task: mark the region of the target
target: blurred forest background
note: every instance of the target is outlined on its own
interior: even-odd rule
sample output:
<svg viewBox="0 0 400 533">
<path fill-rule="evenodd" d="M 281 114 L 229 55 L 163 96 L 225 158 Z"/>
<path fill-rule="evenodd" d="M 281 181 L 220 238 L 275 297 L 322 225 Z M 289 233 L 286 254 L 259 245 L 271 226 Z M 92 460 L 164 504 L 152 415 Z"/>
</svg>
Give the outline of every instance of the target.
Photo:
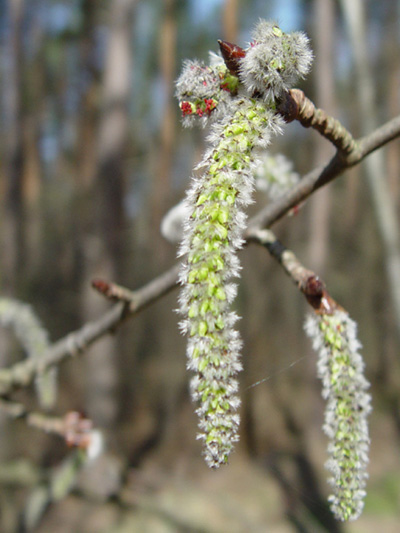
<svg viewBox="0 0 400 533">
<path fill-rule="evenodd" d="M 274 228 L 281 240 L 326 281 L 330 293 L 358 323 L 372 396 L 370 477 L 364 514 L 357 522 L 344 525 L 334 522 L 327 507 L 326 439 L 322 431 L 324 406 L 315 367 L 316 358 L 302 330 L 307 303 L 264 250 L 251 245 L 241 253 L 243 271 L 237 303 L 244 346 L 241 380 L 241 440 L 227 467 L 209 472 L 201 456 L 201 444 L 196 440 L 197 422 L 188 392 L 184 339 L 178 334 L 175 290 L 126 323 L 116 334 L 102 339 L 78 359 L 71 359 L 59 369 L 59 394 L 54 414 L 81 410 L 104 432 L 108 448 L 99 461 L 82 469 L 75 488 L 61 498 L 49 491 L 40 512 L 28 513 L 71 453 L 63 442 L 0 414 L 0 532 L 24 531 L 24 522 L 42 532 L 274 532 L 397 532 L 400 519 L 400 332 L 398 219 L 400 202 L 400 155 L 398 139 L 365 164 L 352 170 L 318 193 L 294 216 L 285 219 Z M 1 294 L 32 304 L 53 341 L 99 316 L 112 305 L 91 289 L 92 278 L 103 278 L 136 289 L 176 263 L 176 248 L 162 238 L 159 228 L 163 215 L 182 198 L 193 168 L 204 150 L 204 130 L 182 130 L 173 84 L 185 58 L 206 59 L 219 38 L 245 45 L 258 18 L 276 19 L 284 31 L 303 30 L 309 34 L 316 57 L 311 74 L 300 86 L 319 107 L 340 119 L 357 137 L 400 113 L 400 1 L 309 0 L 0 0 L 0 178 Z M 301 175 L 328 160 L 334 149 L 317 134 L 290 123 L 283 136 L 275 141 L 270 151 L 287 155 Z M 3 368 L 24 357 L 11 335 L 1 329 L 0 356 Z M 35 407 L 33 391 L 20 391 L 16 397 Z M 250 211 L 257 212 L 266 200 L 261 194 Z M 350 7 L 362 9 L 354 23 Z"/>
</svg>

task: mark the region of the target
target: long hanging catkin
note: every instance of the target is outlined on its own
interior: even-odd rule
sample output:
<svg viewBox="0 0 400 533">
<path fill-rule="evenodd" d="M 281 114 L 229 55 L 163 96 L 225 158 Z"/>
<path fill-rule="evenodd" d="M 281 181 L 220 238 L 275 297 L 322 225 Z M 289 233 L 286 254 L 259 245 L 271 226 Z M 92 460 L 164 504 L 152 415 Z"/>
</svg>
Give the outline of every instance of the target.
<svg viewBox="0 0 400 533">
<path fill-rule="evenodd" d="M 192 398 L 198 403 L 200 437 L 205 443 L 205 458 L 209 467 L 217 467 L 225 463 L 238 437 L 239 415 L 238 383 L 235 377 L 241 366 L 239 359 L 241 344 L 239 333 L 233 328 L 238 316 L 229 308 L 237 292 L 231 278 L 238 276 L 240 268 L 236 252 L 242 245 L 242 235 L 246 220 L 245 208 L 252 201 L 253 175 L 257 160 L 257 149 L 268 145 L 273 134 L 280 133 L 283 121 L 276 111 L 276 100 L 299 78 L 308 72 L 312 58 L 307 39 L 303 33 L 284 34 L 275 24 L 260 21 L 253 34 L 254 40 L 240 61 L 238 78 L 220 61 L 209 67 L 199 62 L 187 62 L 177 84 L 177 92 L 185 124 L 190 125 L 198 120 L 204 125 L 208 119 L 215 120 L 208 138 L 210 147 L 199 166 L 200 177 L 193 179 L 186 201 L 188 216 L 185 226 L 181 255 L 187 255 L 180 274 L 180 310 L 184 318 L 181 324 L 183 332 L 188 335 L 188 368 L 196 374 L 191 383 Z"/>
</svg>

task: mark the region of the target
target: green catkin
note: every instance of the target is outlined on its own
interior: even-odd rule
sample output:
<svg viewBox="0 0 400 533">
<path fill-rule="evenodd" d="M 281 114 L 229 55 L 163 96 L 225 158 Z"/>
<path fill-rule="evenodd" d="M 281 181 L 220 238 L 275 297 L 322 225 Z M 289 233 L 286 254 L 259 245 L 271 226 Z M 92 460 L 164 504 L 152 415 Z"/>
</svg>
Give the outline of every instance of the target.
<svg viewBox="0 0 400 533">
<path fill-rule="evenodd" d="M 229 308 L 237 292 L 231 278 L 238 276 L 240 268 L 236 252 L 242 245 L 242 233 L 246 222 L 245 208 L 250 203 L 257 160 L 256 148 L 267 146 L 272 135 L 280 131 L 282 121 L 275 113 L 277 100 L 301 77 L 308 73 L 312 58 L 307 37 L 301 32 L 286 34 L 273 23 L 259 21 L 253 33 L 253 41 L 239 62 L 239 73 L 237 77 L 231 74 L 221 60 L 213 60 L 211 66 L 196 62 L 186 62 L 182 74 L 177 82 L 177 93 L 185 125 L 214 123 L 208 139 L 210 147 L 199 166 L 200 177 L 193 179 L 184 208 L 187 215 L 181 252 L 186 258 L 181 270 L 180 311 L 184 317 L 180 327 L 188 336 L 188 368 L 195 373 L 191 383 L 192 398 L 198 403 L 200 438 L 204 441 L 206 462 L 213 468 L 226 463 L 234 444 L 238 440 L 239 408 L 237 373 L 241 368 L 239 357 L 242 342 L 234 326 L 238 316 Z M 318 374 L 324 384 L 322 393 L 327 402 L 324 429 L 330 440 L 327 467 L 330 471 L 333 494 L 329 499 L 333 513 L 339 520 L 353 520 L 362 512 L 367 472 L 369 439 L 366 419 L 370 409 L 370 396 L 365 392 L 369 385 L 363 376 L 363 364 L 356 335 L 356 325 L 345 312 L 338 311 L 331 315 L 314 315 L 306 322 L 306 332 L 313 340 L 313 346 L 319 353 Z"/>
<path fill-rule="evenodd" d="M 183 324 L 184 330 L 189 333 L 188 353 L 189 359 L 188 368 L 197 373 L 191 384 L 192 396 L 200 405 L 197 411 L 201 433 L 199 437 L 205 441 L 205 455 L 207 463 L 214 468 L 226 462 L 234 444 L 238 439 L 237 433 L 239 421 L 237 412 L 240 402 L 237 396 L 238 384 L 234 377 L 241 368 L 239 357 L 241 342 L 233 326 L 237 319 L 236 314 L 230 310 L 230 305 L 236 294 L 236 287 L 229 280 L 240 272 L 236 251 L 242 244 L 241 234 L 245 226 L 244 207 L 250 202 L 253 183 L 252 169 L 255 161 L 254 150 L 260 143 L 267 144 L 271 132 L 279 129 L 280 121 L 264 104 L 248 99 L 238 99 L 235 103 L 236 111 L 224 125 L 214 128 L 213 135 L 217 137 L 216 145 L 205 162 L 208 171 L 195 183 L 190 193 L 190 200 L 193 207 L 188 224 L 189 228 L 183 247 L 183 252 L 187 253 L 187 262 L 180 278 L 183 287 L 180 299 L 182 309 L 187 317 Z"/>
<path fill-rule="evenodd" d="M 317 369 L 323 386 L 322 395 L 326 401 L 324 430 L 329 439 L 328 452 L 329 458 L 325 467 L 333 474 L 329 482 L 333 488 L 333 493 L 329 498 L 332 511 L 338 519 L 344 521 L 357 519 L 361 514 L 364 503 L 366 481 L 368 476 L 367 471 L 369 444 L 367 417 L 371 410 L 371 398 L 367 391 L 369 384 L 363 375 L 364 363 L 359 352 L 361 346 L 357 338 L 357 330 L 355 322 L 343 311 L 337 311 L 331 315 L 309 315 L 305 325 L 306 334 L 313 340 L 313 347 L 319 354 Z"/>
<path fill-rule="evenodd" d="M 240 356 L 241 340 L 234 326 L 238 317 L 230 308 L 237 292 L 231 278 L 237 277 L 240 269 L 236 251 L 243 245 L 242 235 L 246 221 L 245 208 L 251 202 L 258 148 L 265 148 L 269 143 L 272 135 L 281 132 L 282 120 L 276 113 L 276 100 L 294 79 L 298 79 L 308 71 L 312 57 L 306 36 L 298 33 L 286 35 L 273 24 L 260 21 L 255 30 L 255 40 L 241 61 L 239 77 L 232 76 L 221 60 L 210 67 L 198 62 L 186 62 L 182 74 L 177 82 L 177 92 L 185 126 L 198 122 L 203 125 L 208 121 L 214 121 L 208 140 L 211 147 L 199 165 L 200 177 L 193 179 L 187 198 L 185 207 L 188 214 L 180 254 L 186 256 L 180 275 L 180 311 L 184 317 L 181 326 L 184 333 L 188 335 L 188 368 L 195 374 L 191 382 L 192 397 L 198 404 L 200 437 L 205 443 L 205 460 L 211 468 L 226 463 L 238 437 L 239 415 L 238 383 L 235 376 L 241 369 Z M 284 62 L 290 75 L 285 77 L 285 70 L 274 66 L 276 60 Z M 263 70 L 262 78 L 254 72 L 254 68 Z M 261 98 L 252 98 L 255 88 Z"/>
</svg>

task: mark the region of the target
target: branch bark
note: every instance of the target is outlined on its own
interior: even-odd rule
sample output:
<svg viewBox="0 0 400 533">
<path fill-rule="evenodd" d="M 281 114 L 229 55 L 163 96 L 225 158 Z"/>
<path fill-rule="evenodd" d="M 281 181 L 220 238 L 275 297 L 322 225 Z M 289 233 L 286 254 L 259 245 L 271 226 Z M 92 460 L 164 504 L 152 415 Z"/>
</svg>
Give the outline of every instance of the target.
<svg viewBox="0 0 400 533">
<path fill-rule="evenodd" d="M 0 370 L 0 396 L 7 395 L 17 388 L 27 386 L 32 382 L 36 374 L 69 358 L 78 355 L 97 340 L 106 334 L 115 331 L 124 321 L 166 294 L 176 286 L 180 265 L 176 264 L 163 274 L 159 276 L 140 289 L 132 292 L 131 302 L 118 303 L 96 320 L 86 324 L 81 328 L 69 334 L 54 344 L 43 356 L 39 361 L 29 360 L 16 364 L 10 368 Z M 250 220 L 244 236 L 247 242 L 254 238 L 260 229 L 270 227 L 301 201 L 306 200 L 313 192 L 339 176 L 347 169 L 357 164 L 372 152 L 394 139 L 400 136 L 400 115 L 385 124 L 370 134 L 356 141 L 353 150 L 347 153 L 338 152 L 325 167 L 316 169 L 305 175 L 299 183 L 287 194 L 272 204 L 268 205 Z"/>
<path fill-rule="evenodd" d="M 245 238 L 250 237 L 251 233 L 256 229 L 270 226 L 285 215 L 287 211 L 308 198 L 312 193 L 339 176 L 346 170 L 358 164 L 371 153 L 396 138 L 400 136 L 400 115 L 399 115 L 372 132 L 356 141 L 354 148 L 349 153 L 337 152 L 325 167 L 320 167 L 315 169 L 304 176 L 297 185 L 281 198 L 272 204 L 268 205 L 249 221 L 248 229 L 245 233 Z"/>
<path fill-rule="evenodd" d="M 254 232 L 249 241 L 254 242 L 263 246 L 268 250 L 270 254 L 283 268 L 286 273 L 292 280 L 303 294 L 316 313 L 325 315 L 332 314 L 337 310 L 342 308 L 335 302 L 326 289 L 325 283 L 312 271 L 306 268 L 299 260 L 292 251 L 288 249 L 279 241 L 271 230 L 265 229 L 261 229 Z"/>
<path fill-rule="evenodd" d="M 5 396 L 17 388 L 27 386 L 32 382 L 38 372 L 42 372 L 46 369 L 55 365 L 59 365 L 62 361 L 80 354 L 89 346 L 106 334 L 114 332 L 127 318 L 137 313 L 167 293 L 176 286 L 180 265 L 178 264 L 159 276 L 140 289 L 132 292 L 132 298 L 129 304 L 118 303 L 96 320 L 87 323 L 81 328 L 69 334 L 55 343 L 45 352 L 40 360 L 28 359 L 9 368 L 0 370 L 0 396 Z"/>
<path fill-rule="evenodd" d="M 387 276 L 390 287 L 390 293 L 396 318 L 397 331 L 400 337 L 400 286 L 398 282 L 400 278 L 400 242 L 399 221 L 393 196 L 390 190 L 387 178 L 387 166 L 383 153 L 377 153 L 366 162 L 365 169 L 368 184 L 370 188 L 372 202 L 376 216 L 377 226 L 381 236 L 384 252 L 384 256 Z M 377 111 L 375 89 L 370 57 L 368 51 L 368 43 L 365 3 L 360 0 L 355 0 L 348 2 L 341 0 L 340 4 L 348 31 L 353 55 L 355 86 L 358 97 L 355 102 L 358 108 L 362 132 L 373 131 L 377 124 Z"/>
</svg>

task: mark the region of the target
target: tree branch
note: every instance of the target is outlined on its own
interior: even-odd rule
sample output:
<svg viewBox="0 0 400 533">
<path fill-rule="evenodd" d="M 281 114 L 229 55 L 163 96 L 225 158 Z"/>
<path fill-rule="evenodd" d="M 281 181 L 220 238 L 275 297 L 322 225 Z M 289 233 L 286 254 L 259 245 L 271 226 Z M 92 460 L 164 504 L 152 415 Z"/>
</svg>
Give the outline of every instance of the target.
<svg viewBox="0 0 400 533">
<path fill-rule="evenodd" d="M 32 412 L 21 403 L 15 402 L 0 398 L 0 410 L 9 417 L 15 419 L 25 419 L 28 425 L 39 430 L 52 434 L 57 435 L 65 440 L 68 445 L 84 449 L 88 449 L 91 443 L 93 432 L 93 424 L 91 420 L 83 417 L 80 413 L 73 411 L 67 412 L 63 418 L 50 416 L 41 412 Z"/>
<path fill-rule="evenodd" d="M 337 310 L 341 308 L 328 293 L 322 280 L 312 271 L 304 267 L 292 251 L 287 249 L 276 237 L 272 231 L 267 229 L 260 229 L 253 232 L 252 236 L 249 238 L 249 242 L 254 242 L 263 246 L 268 250 L 271 255 L 283 268 L 286 273 L 293 281 L 306 298 L 308 302 L 313 308 L 316 313 L 325 315 L 332 314 Z"/>
<path fill-rule="evenodd" d="M 49 367 L 59 364 L 66 359 L 78 355 L 97 340 L 106 334 L 112 332 L 127 319 L 163 296 L 176 286 L 180 264 L 176 265 L 150 282 L 142 288 L 136 291 L 132 291 L 130 301 L 117 304 L 95 321 L 88 323 L 78 330 L 69 334 L 54 344 L 45 352 L 40 360 L 35 361 L 30 359 L 16 364 L 7 369 L 0 370 L 0 396 L 5 396 L 17 388 L 27 386 L 32 382 L 38 372 L 42 372 Z M 394 139 L 400 136 L 400 115 L 385 124 L 370 134 L 356 141 L 354 149 L 345 154 L 338 152 L 324 168 L 318 168 L 305 175 L 298 184 L 285 195 L 272 204 L 268 205 L 255 216 L 250 219 L 244 237 L 248 242 L 255 237 L 256 232 L 272 225 L 281 218 L 291 209 L 307 198 L 316 190 L 330 182 L 348 169 L 362 161 L 367 155 Z"/>
<path fill-rule="evenodd" d="M 356 142 L 349 131 L 336 119 L 328 114 L 322 109 L 316 108 L 313 102 L 305 96 L 304 92 L 298 89 L 292 89 L 287 92 L 281 100 L 278 109 L 279 113 L 283 116 L 286 122 L 290 122 L 297 119 L 303 127 L 311 127 L 317 131 L 334 145 L 339 152 L 347 153 L 354 152 L 358 149 Z"/>
<path fill-rule="evenodd" d="M 400 115 L 386 123 L 370 134 L 361 138 L 356 141 L 354 149 L 346 154 L 338 151 L 325 167 L 320 167 L 306 174 L 295 187 L 275 202 L 268 205 L 249 221 L 248 228 L 243 236 L 247 239 L 251 236 L 252 232 L 260 228 L 265 228 L 270 226 L 285 215 L 290 209 L 306 199 L 315 191 L 339 176 L 346 170 L 360 163 L 366 156 L 396 138 L 400 136 Z"/>
<path fill-rule="evenodd" d="M 153 302 L 167 293 L 176 286 L 178 272 L 181 265 L 177 264 L 167 271 L 150 282 L 139 290 L 132 292 L 132 298 L 129 305 L 118 303 L 94 322 L 89 322 L 79 329 L 69 334 L 54 344 L 44 353 L 42 358 L 36 360 L 30 359 L 16 364 L 9 368 L 0 370 L 0 396 L 8 395 L 15 388 L 27 386 L 31 383 L 37 374 L 52 366 L 60 364 L 63 360 L 78 355 L 97 340 L 107 333 L 113 332 L 127 318 L 137 313 Z"/>
<path fill-rule="evenodd" d="M 363 137 L 358 141 L 361 159 L 356 159 L 353 164 L 357 163 L 366 156 L 396 138 L 400 136 L 400 115 L 399 115 L 378 128 L 371 133 Z"/>
</svg>

